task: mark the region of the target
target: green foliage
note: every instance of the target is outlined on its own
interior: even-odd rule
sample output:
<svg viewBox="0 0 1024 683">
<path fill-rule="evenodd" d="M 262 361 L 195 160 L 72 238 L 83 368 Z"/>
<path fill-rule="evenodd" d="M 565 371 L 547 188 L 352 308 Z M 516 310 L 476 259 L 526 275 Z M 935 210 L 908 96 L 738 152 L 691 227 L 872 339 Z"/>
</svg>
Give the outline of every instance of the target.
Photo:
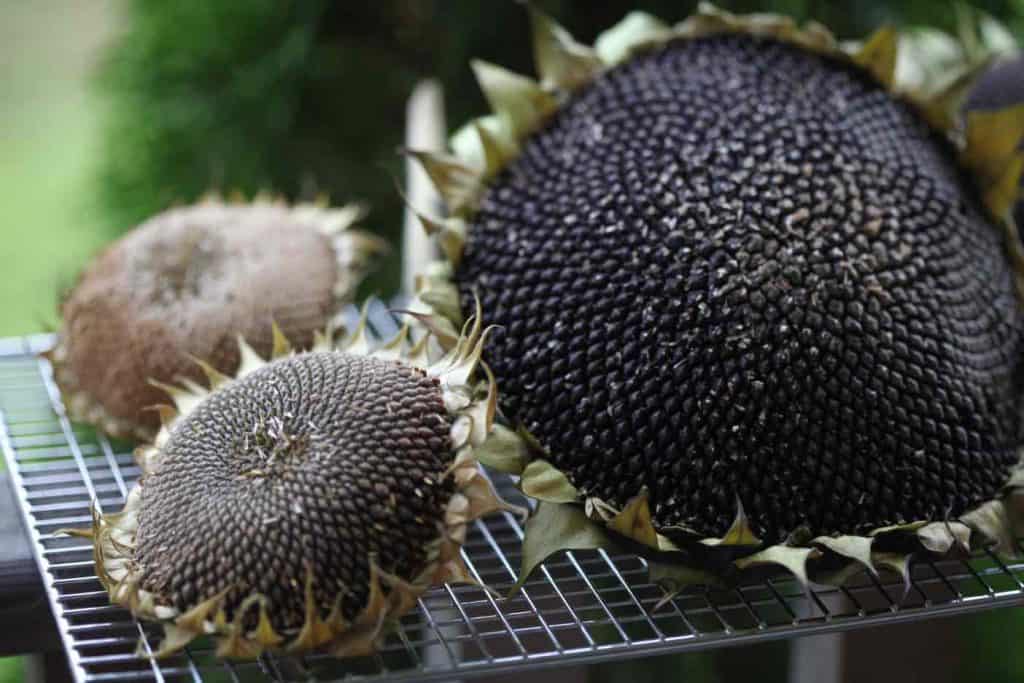
<svg viewBox="0 0 1024 683">
<path fill-rule="evenodd" d="M 4 255 L 4 285 L 0 287 L 0 336 L 46 331 L 55 327 L 59 292 L 70 286 L 83 261 L 105 241 L 97 217 L 90 211 L 82 190 L 89 172 L 87 159 L 96 153 L 92 138 L 96 134 L 95 109 L 87 102 L 72 101 L 74 108 L 63 101 L 53 104 L 45 99 L 25 105 L 24 114 L 6 117 L 2 121 L 26 130 L 30 116 L 47 130 L 47 135 L 16 135 L 3 143 L 8 157 L 0 160 L 0 186 L 4 187 L 3 204 L 8 218 L 0 229 L 0 254 Z"/>
<path fill-rule="evenodd" d="M 255 0 L 251 2 L 169 3 L 141 0 L 130 3 L 126 30 L 107 58 L 99 83 L 112 102 L 99 192 L 113 224 L 123 230 L 170 204 L 191 201 L 210 189 L 254 193 L 268 188 L 294 199 L 326 194 L 337 202 L 359 197 L 384 205 L 390 201 L 391 181 L 382 160 L 397 168 L 392 151 L 402 138 L 402 97 L 416 77 L 400 56 L 381 44 L 357 36 L 367 30 L 332 16 L 331 4 L 325 0 L 286 2 Z M 336 35 L 338 26 L 351 29 L 352 35 Z"/>
<path fill-rule="evenodd" d="M 106 241 L 89 192 L 98 146 L 99 125 L 96 99 L 88 97 L 84 79 L 90 60 L 108 27 L 107 16 L 85 0 L 44 7 L 41 3 L 0 0 L 0 64 L 13 66 L 0 70 L 0 198 L 5 218 L 0 223 L 0 253 L 4 278 L 0 288 L 0 336 L 38 332 L 55 326 L 58 293 L 71 283 L 82 262 Z"/>
<path fill-rule="evenodd" d="M 124 230 L 171 204 L 192 201 L 210 189 L 251 193 L 269 189 L 293 200 L 325 194 L 338 203 L 360 197 L 382 210 L 374 215 L 378 225 L 396 225 L 399 215 L 391 178 L 401 168 L 394 152 L 402 137 L 404 98 L 416 79 L 415 60 L 391 44 L 390 37 L 400 17 L 393 10 L 402 3 L 360 3 L 359 16 L 348 16 L 350 2 L 254 0 L 250 2 L 170 3 L 141 0 L 129 2 L 126 29 L 109 54 L 101 73 L 100 86 L 111 102 L 99 188 L 100 199 L 116 231 Z"/>
<path fill-rule="evenodd" d="M 5 658 L 0 658 L 0 683 L 18 683 L 24 680 L 24 668 L 23 659 L 19 657 L 9 657 Z"/>
<path fill-rule="evenodd" d="M 993 650 L 999 644 L 1016 641 L 1024 630 L 1024 616 L 1016 609 L 1002 609 L 985 614 L 960 618 L 959 632 L 961 636 L 963 657 L 959 663 L 959 680 L 968 680 L 978 682 L 1015 681 L 1024 677 L 1024 653 L 1018 648 L 1010 648 L 1000 651 Z"/>
</svg>

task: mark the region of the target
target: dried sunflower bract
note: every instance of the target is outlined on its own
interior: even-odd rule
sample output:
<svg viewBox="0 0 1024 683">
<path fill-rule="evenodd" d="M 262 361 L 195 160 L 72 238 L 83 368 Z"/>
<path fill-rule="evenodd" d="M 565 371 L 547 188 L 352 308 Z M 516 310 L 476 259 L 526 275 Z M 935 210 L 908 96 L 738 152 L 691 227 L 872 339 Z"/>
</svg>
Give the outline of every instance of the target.
<svg viewBox="0 0 1024 683">
<path fill-rule="evenodd" d="M 998 59 L 981 73 L 973 83 L 965 104 L 965 111 L 997 111 L 1024 105 L 1024 52 L 1018 51 L 1016 55 Z M 1019 194 L 1014 217 L 1018 228 L 1024 224 L 1024 189 Z M 1021 151 L 1024 152 L 1024 141 L 1021 142 Z M 1020 181 L 1024 185 L 1024 175 Z"/>
<path fill-rule="evenodd" d="M 1019 300 L 1023 252 L 1010 209 L 1019 193 L 1024 107 L 971 113 L 961 127 L 959 107 L 977 69 L 969 63 L 943 87 L 913 92 L 895 79 L 898 34 L 885 28 L 858 45 L 839 44 L 823 26 L 770 15 L 736 16 L 706 5 L 676 27 L 636 12 L 586 47 L 542 13 L 531 9 L 539 81 L 478 61 L 473 68 L 493 112 L 456 131 L 450 155 L 414 152 L 446 200 L 448 218 L 422 217 L 446 256 L 421 276 L 415 315 L 450 344 L 475 292 L 498 330 L 485 354 L 503 390 L 498 403 L 511 422 L 483 448 L 483 461 L 521 476 L 521 490 L 541 501 L 525 532 L 522 580 L 551 552 L 568 548 L 621 546 L 649 556 L 652 576 L 671 590 L 780 566 L 802 579 L 841 582 L 853 571 L 889 567 L 905 574 L 912 555 L 960 553 L 988 543 L 1010 553 L 1020 513 L 1024 314 Z"/>
<path fill-rule="evenodd" d="M 230 379 L 203 364 L 211 386 L 168 387 L 177 407 L 163 409 L 164 424 L 153 443 L 135 451 L 142 475 L 120 513 L 96 515 L 92 530 L 75 532 L 92 538 L 97 572 L 113 603 L 129 608 L 136 617 L 161 623 L 166 634 L 156 656 L 171 654 L 202 634 L 216 637 L 220 657 L 253 657 L 266 650 L 294 653 L 318 650 L 337 656 L 366 654 L 425 590 L 446 581 L 472 581 L 460 553 L 469 522 L 491 511 L 516 510 L 501 500 L 477 465 L 475 451 L 491 430 L 496 405 L 493 378 L 475 379 L 485 335 L 478 315 L 449 354 L 430 363 L 427 336 L 410 345 L 406 327 L 393 340 L 371 351 L 363 325 L 336 351 L 321 337 L 312 351 L 294 354 L 275 326 L 273 359 L 266 363 L 240 339 L 242 361 L 236 377 Z"/>
</svg>

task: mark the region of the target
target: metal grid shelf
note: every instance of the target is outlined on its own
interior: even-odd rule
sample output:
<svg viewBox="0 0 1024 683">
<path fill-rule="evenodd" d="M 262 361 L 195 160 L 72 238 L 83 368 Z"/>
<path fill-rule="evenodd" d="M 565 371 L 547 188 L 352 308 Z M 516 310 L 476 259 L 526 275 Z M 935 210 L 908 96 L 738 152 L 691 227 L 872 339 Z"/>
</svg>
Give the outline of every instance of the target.
<svg viewBox="0 0 1024 683">
<path fill-rule="evenodd" d="M 94 572 L 89 543 L 53 535 L 58 528 L 89 525 L 91 500 L 107 511 L 119 509 L 138 472 L 128 449 L 67 421 L 48 363 L 35 357 L 53 341 L 46 335 L 0 341 L 0 444 L 76 681 L 163 680 L 167 679 L 224 680 L 336 678 L 387 680 L 462 679 L 547 665 L 581 663 L 710 648 L 970 612 L 1024 603 L 1024 563 L 1006 563 L 991 555 L 979 555 L 970 561 L 917 564 L 908 588 L 892 573 L 876 578 L 866 575 L 843 589 L 818 587 L 806 592 L 792 581 L 769 580 L 735 589 L 688 593 L 655 610 L 661 591 L 646 582 L 644 562 L 640 558 L 593 552 L 569 553 L 547 563 L 515 599 L 502 599 L 470 586 L 448 586 L 428 593 L 376 656 L 357 660 L 264 657 L 254 662 L 223 663 L 214 659 L 209 642 L 191 646 L 185 654 L 157 662 L 135 656 L 137 643 L 148 650 L 152 629 L 134 621 L 126 611 L 110 606 Z M 476 523 L 465 548 L 469 566 L 478 579 L 503 593 L 513 583 L 520 559 L 522 530 L 516 518 L 505 514 Z M 378 331 L 384 336 L 389 322 L 378 314 Z M 508 481 L 501 482 L 504 495 L 516 497 Z"/>
</svg>

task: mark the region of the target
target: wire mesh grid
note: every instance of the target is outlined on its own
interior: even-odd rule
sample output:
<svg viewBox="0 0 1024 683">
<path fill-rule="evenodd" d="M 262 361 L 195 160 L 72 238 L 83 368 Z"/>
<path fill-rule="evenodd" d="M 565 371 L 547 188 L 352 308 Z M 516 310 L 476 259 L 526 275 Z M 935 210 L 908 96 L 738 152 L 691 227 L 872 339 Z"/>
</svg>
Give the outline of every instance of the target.
<svg viewBox="0 0 1024 683">
<path fill-rule="evenodd" d="M 679 652 L 956 614 L 1024 603 L 1024 563 L 1009 563 L 986 553 L 965 561 L 916 564 L 908 584 L 899 575 L 864 575 L 842 589 L 815 586 L 808 591 L 792 581 L 770 579 L 732 589 L 691 592 L 660 606 L 661 590 L 647 582 L 643 559 L 589 551 L 563 554 L 544 564 L 515 598 L 501 598 L 514 581 L 521 555 L 522 526 L 512 515 L 498 515 L 474 524 L 464 551 L 473 576 L 499 593 L 492 594 L 473 586 L 446 586 L 426 594 L 374 657 L 338 661 L 323 657 L 286 658 L 265 656 L 253 662 L 219 662 L 209 641 L 192 645 L 182 654 L 159 661 L 137 656 L 152 651 L 156 631 L 133 620 L 125 610 L 112 606 L 95 575 L 89 542 L 54 534 L 60 528 L 89 526 L 91 501 L 104 511 L 118 510 L 139 472 L 126 445 L 116 444 L 68 421 L 48 363 L 35 355 L 52 344 L 52 338 L 44 335 L 0 341 L 0 444 L 76 681 L 193 679 L 197 680 L 308 679 L 419 680 L 467 678 L 529 668 Z M 389 332 L 390 320 L 379 314 L 370 318 L 382 336 Z M 497 482 L 504 495 L 513 500 L 518 496 L 506 478 Z"/>
</svg>

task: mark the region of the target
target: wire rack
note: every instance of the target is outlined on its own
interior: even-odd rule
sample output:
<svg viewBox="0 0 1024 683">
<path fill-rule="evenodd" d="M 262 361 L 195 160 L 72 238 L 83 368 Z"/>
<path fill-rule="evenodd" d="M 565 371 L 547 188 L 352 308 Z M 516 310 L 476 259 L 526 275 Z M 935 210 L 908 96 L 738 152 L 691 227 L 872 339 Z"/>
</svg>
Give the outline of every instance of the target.
<svg viewBox="0 0 1024 683">
<path fill-rule="evenodd" d="M 264 657 L 252 662 L 219 662 L 209 641 L 195 644 L 182 654 L 159 662 L 136 654 L 152 652 L 155 632 L 112 605 L 95 576 L 89 543 L 53 534 L 60 528 L 89 526 L 91 501 L 104 511 L 118 510 L 139 472 L 126 445 L 116 444 L 68 421 L 48 363 L 35 355 L 51 346 L 51 336 L 0 339 L 0 443 L 75 680 L 80 681 L 163 680 L 305 680 L 309 679 L 408 680 L 464 679 L 543 666 L 589 663 L 840 631 L 871 625 L 918 620 L 1024 603 L 1024 563 L 1007 563 L 988 553 L 966 561 L 916 564 L 909 585 L 896 575 L 863 576 L 842 589 L 819 587 L 806 590 L 789 580 L 769 580 L 733 589 L 691 592 L 658 607 L 661 591 L 647 582 L 643 559 L 596 552 L 566 553 L 546 563 L 515 598 L 503 599 L 472 586 L 446 586 L 426 594 L 376 656 L 352 660 Z M 503 595 L 512 584 L 520 561 L 522 529 L 516 517 L 498 515 L 474 524 L 464 551 L 473 576 Z M 383 309 L 372 313 L 371 323 L 381 337 L 391 332 L 394 322 Z M 518 497 L 508 479 L 497 482 L 505 497 Z"/>
</svg>

